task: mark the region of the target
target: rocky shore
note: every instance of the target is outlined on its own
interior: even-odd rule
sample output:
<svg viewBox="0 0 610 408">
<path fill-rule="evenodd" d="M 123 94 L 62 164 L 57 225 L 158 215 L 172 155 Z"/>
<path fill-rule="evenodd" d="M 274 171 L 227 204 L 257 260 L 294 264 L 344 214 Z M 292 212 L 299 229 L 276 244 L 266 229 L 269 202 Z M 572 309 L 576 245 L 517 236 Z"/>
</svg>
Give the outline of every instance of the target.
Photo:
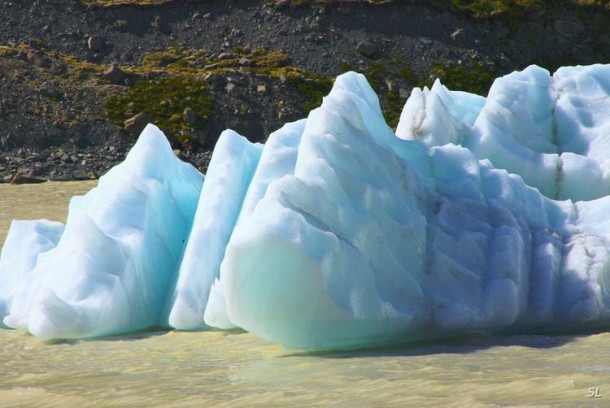
<svg viewBox="0 0 610 408">
<path fill-rule="evenodd" d="M 144 7 L 135 3 L 111 7 L 70 0 L 25 0 L 1 2 L 0 12 L 0 182 L 33 182 L 97 178 L 123 159 L 144 124 L 154 122 L 168 135 L 177 154 L 205 172 L 217 136 L 229 127 L 255 141 L 264 141 L 267 135 L 285 123 L 305 116 L 330 88 L 334 77 L 350 69 L 364 73 L 378 94 L 388 123 L 395 125 L 402 106 L 414 86 L 429 86 L 437 76 L 450 88 L 485 94 L 493 78 L 535 63 L 552 71 L 560 65 L 610 63 L 610 15 L 607 10 L 558 2 L 518 16 L 503 14 L 482 18 L 428 1 L 390 1 L 379 4 L 344 2 L 296 6 L 289 1 L 182 1 Z"/>
</svg>

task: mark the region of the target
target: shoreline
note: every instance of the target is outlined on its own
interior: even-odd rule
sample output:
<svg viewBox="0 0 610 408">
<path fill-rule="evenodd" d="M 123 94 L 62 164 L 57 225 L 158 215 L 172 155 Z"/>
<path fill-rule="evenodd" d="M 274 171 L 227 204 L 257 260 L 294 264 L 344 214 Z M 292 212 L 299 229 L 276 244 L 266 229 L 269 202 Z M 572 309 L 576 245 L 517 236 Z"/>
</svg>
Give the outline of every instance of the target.
<svg viewBox="0 0 610 408">
<path fill-rule="evenodd" d="M 552 71 L 559 66 L 610 62 L 609 11 L 586 8 L 570 8 L 562 3 L 521 17 L 517 22 L 504 15 L 479 18 L 425 1 L 395 2 L 373 5 L 357 1 L 289 7 L 283 2 L 255 2 L 240 0 L 229 2 L 174 2 L 155 6 L 125 5 L 118 7 L 87 6 L 81 2 L 27 0 L 0 5 L 5 20 L 0 28 L 0 183 L 95 179 L 122 160 L 146 122 L 153 121 L 166 133 L 178 155 L 205 173 L 215 141 L 223 130 L 230 128 L 256 142 L 264 142 L 269 134 L 285 123 L 303 118 L 320 103 L 336 76 L 350 69 L 364 74 L 374 87 L 388 123 L 394 127 L 404 103 L 414 87 L 430 86 L 437 77 L 449 88 L 485 95 L 493 79 L 535 63 Z"/>
</svg>

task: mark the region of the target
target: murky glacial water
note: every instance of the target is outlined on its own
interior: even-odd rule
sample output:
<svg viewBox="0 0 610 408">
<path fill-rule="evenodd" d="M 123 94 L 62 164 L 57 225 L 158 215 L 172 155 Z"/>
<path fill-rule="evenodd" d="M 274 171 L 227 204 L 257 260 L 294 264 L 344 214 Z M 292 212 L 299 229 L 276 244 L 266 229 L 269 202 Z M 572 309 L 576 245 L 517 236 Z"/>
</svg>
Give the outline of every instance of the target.
<svg viewBox="0 0 610 408">
<path fill-rule="evenodd" d="M 569 336 L 551 336 L 469 337 L 433 344 L 420 344 L 399 348 L 340 353 L 314 354 L 291 351 L 268 343 L 248 333 L 230 332 L 150 332 L 91 341 L 43 343 L 26 334 L 10 330 L 0 330 L 0 407 L 39 406 L 43 407 L 156 406 L 245 406 L 315 406 L 364 407 L 411 406 L 415 407 L 540 406 L 610 406 L 610 333 Z M 11 220 L 45 218 L 64 221 L 69 198 L 93 188 L 95 182 L 76 182 L 21 186 L 0 185 L 0 244 L 4 239 Z"/>
</svg>

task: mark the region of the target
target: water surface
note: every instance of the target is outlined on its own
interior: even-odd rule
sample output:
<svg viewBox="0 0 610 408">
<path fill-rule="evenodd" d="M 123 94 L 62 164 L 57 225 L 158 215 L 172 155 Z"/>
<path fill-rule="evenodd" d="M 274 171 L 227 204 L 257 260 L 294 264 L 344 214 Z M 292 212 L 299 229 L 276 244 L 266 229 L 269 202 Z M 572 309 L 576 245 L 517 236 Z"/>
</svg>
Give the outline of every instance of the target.
<svg viewBox="0 0 610 408">
<path fill-rule="evenodd" d="M 329 406 L 350 407 L 389 406 L 438 407 L 447 406 L 470 407 L 535 406 L 571 407 L 578 406 L 610 406 L 610 333 L 554 336 L 471 336 L 438 343 L 419 344 L 398 348 L 323 354 L 298 352 L 267 343 L 251 334 L 239 332 L 148 332 L 98 340 L 44 343 L 26 334 L 11 330 L 0 330 L 0 407 L 42 406 L 49 407 L 151 406 L 201 407 L 216 406 Z M 3 242 L 11 220 L 45 218 L 64 222 L 70 196 L 87 192 L 96 183 L 88 181 L 21 186 L 0 185 L 0 242 Z"/>
</svg>

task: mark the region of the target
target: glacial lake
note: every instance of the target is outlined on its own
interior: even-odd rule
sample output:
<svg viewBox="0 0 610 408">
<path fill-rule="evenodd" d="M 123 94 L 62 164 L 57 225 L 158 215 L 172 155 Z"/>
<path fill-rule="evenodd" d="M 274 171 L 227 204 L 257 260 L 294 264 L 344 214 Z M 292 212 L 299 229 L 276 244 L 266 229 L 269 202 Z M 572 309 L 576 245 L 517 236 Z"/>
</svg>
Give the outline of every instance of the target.
<svg viewBox="0 0 610 408">
<path fill-rule="evenodd" d="M 0 329 L 0 407 L 114 407 L 118 406 L 227 407 L 274 406 L 403 407 L 481 407 L 534 406 L 539 407 L 610 406 L 610 333 L 546 336 L 471 336 L 440 342 L 354 352 L 312 353 L 283 349 L 248 333 L 215 331 L 203 332 L 151 331 L 104 339 L 44 343 L 22 332 Z M 94 188 L 96 181 L 15 186 L 0 184 L 0 243 L 4 242 L 11 220 L 44 218 L 65 221 L 69 198 Z"/>
</svg>

